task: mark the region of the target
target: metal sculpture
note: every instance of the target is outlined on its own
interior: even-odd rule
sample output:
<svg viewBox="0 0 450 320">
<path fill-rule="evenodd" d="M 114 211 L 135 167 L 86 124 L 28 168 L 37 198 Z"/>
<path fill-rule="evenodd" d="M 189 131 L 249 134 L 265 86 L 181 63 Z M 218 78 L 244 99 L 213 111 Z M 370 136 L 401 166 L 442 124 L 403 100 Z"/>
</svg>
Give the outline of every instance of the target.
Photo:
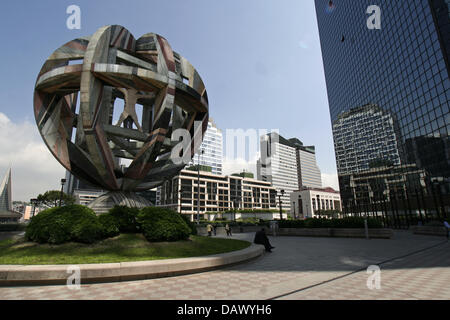
<svg viewBox="0 0 450 320">
<path fill-rule="evenodd" d="M 34 111 L 37 125 L 42 137 L 50 151 L 63 166 L 77 177 L 106 190 L 127 192 L 146 190 L 162 184 L 164 180 L 177 174 L 185 164 L 175 163 L 171 160 L 170 154 L 177 141 L 171 141 L 172 132 L 181 128 L 187 130 L 192 138 L 190 152 L 191 159 L 199 145 L 197 137 L 202 137 L 207 128 L 208 116 L 208 99 L 204 84 L 198 73 L 184 57 L 173 51 L 166 39 L 154 33 L 149 33 L 136 40 L 130 32 L 120 25 L 102 27 L 91 37 L 75 39 L 56 50 L 43 65 L 36 82 L 34 97 Z M 127 159 L 131 162 L 128 166 L 124 166 L 118 159 Z M 138 118 L 137 106 L 142 105 L 142 118 Z M 114 116 L 120 114 L 118 121 L 113 124 Z M 120 103 L 123 99 L 123 111 Z"/>
</svg>

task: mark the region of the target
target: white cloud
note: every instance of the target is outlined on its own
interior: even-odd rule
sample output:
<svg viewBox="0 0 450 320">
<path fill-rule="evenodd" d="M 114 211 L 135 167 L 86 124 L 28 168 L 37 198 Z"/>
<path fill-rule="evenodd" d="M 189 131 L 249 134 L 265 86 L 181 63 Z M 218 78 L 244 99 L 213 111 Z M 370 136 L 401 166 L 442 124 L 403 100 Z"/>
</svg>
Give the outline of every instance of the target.
<svg viewBox="0 0 450 320">
<path fill-rule="evenodd" d="M 0 112 L 0 179 L 2 179 L 8 168 L 12 166 L 12 193 L 13 200 L 17 200 L 28 201 L 39 194 L 49 190 L 58 190 L 60 187 L 60 180 L 65 174 L 65 170 L 53 156 L 44 143 L 35 124 L 28 121 L 20 123 L 14 123 L 4 114 Z"/>
<path fill-rule="evenodd" d="M 323 173 L 321 174 L 322 178 L 322 186 L 325 187 L 331 187 L 336 190 L 339 190 L 339 185 L 337 173 L 333 173 L 331 174 L 327 173 Z"/>
</svg>

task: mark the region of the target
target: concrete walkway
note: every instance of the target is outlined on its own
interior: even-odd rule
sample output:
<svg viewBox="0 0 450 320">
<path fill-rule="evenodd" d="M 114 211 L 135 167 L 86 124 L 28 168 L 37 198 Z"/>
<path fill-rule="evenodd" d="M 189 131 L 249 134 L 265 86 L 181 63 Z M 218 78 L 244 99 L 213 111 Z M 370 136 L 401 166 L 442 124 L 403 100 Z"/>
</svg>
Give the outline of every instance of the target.
<svg viewBox="0 0 450 320">
<path fill-rule="evenodd" d="M 0 299 L 171 299 L 303 299 L 414 299 L 431 298 L 450 299 L 450 291 L 446 288 L 450 278 L 450 245 L 441 237 L 411 235 L 408 231 L 397 231 L 391 240 L 377 240 L 334 238 L 270 237 L 274 251 L 248 263 L 213 271 L 196 274 L 166 278 L 115 283 L 83 285 L 79 290 L 71 290 L 64 286 L 20 287 L 0 288 Z M 370 265 L 381 264 L 381 289 L 369 290 L 366 284 L 368 275 L 365 270 Z M 233 238 L 252 240 L 254 234 L 235 234 Z"/>
</svg>

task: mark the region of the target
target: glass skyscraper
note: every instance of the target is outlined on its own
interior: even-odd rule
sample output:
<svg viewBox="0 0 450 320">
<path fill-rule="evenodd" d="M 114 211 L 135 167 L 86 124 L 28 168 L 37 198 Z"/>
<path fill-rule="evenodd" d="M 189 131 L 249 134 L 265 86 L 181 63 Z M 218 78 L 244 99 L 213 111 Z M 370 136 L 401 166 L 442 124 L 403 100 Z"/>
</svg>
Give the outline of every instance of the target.
<svg viewBox="0 0 450 320">
<path fill-rule="evenodd" d="M 371 168 L 368 164 L 377 162 L 393 165 L 414 164 L 428 173 L 430 183 L 438 180 L 440 192 L 449 195 L 450 159 L 450 91 L 449 68 L 450 38 L 450 0 L 356 0 L 315 0 L 316 9 L 334 138 L 339 176 Z M 380 28 L 369 28 L 368 24 L 375 12 L 367 13 L 369 7 L 375 4 L 380 8 Z M 347 187 L 340 178 L 341 191 Z M 351 116 L 359 118 L 357 123 Z M 355 135 L 359 129 L 361 134 Z"/>
</svg>

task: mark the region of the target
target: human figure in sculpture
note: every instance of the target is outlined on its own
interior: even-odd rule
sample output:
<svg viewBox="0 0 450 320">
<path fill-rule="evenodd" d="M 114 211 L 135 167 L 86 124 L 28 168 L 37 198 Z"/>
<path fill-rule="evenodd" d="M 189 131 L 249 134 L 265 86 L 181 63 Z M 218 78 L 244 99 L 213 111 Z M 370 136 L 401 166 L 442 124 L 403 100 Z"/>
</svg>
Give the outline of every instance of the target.
<svg viewBox="0 0 450 320">
<path fill-rule="evenodd" d="M 125 102 L 124 107 L 124 111 L 122 112 L 118 122 L 116 125 L 121 126 L 123 122 L 131 121 L 130 128 L 134 122 L 136 126 L 139 131 L 143 132 L 142 128 L 138 120 L 136 109 L 136 104 L 138 99 L 145 98 L 153 98 L 155 94 L 138 94 L 137 90 L 132 88 L 128 89 L 122 88 L 117 88 L 124 96 L 124 100 Z"/>
</svg>

